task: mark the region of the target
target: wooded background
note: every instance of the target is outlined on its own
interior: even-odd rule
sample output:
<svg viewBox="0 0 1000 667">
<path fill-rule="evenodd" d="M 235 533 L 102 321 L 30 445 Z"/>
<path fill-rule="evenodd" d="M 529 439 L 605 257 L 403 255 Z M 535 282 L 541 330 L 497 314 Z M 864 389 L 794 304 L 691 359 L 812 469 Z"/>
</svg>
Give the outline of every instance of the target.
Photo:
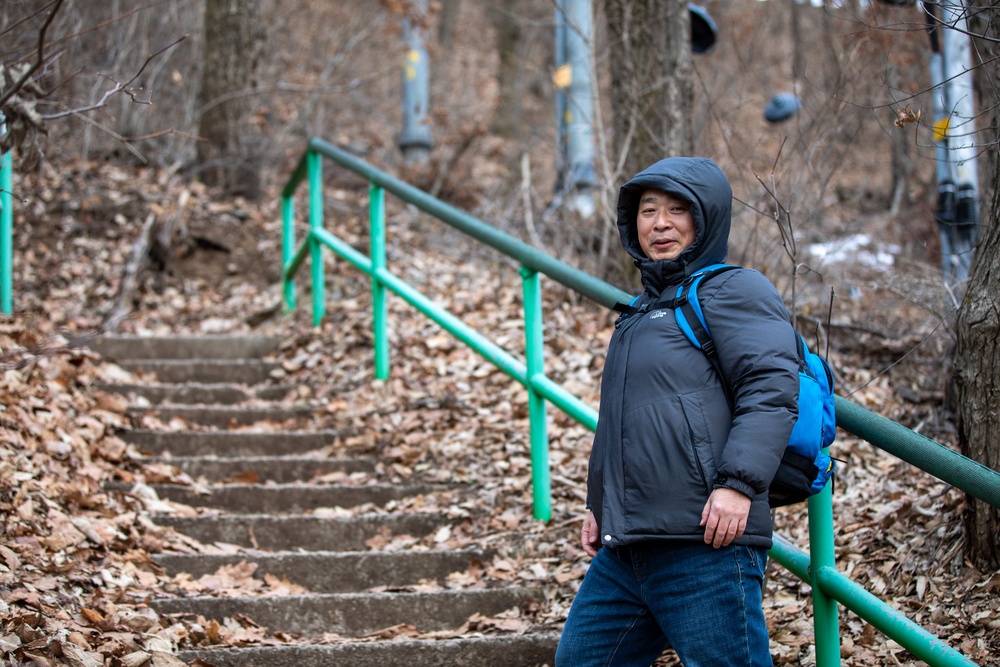
<svg viewBox="0 0 1000 667">
<path fill-rule="evenodd" d="M 596 97 L 597 213 L 586 219 L 558 205 L 552 0 L 442 1 L 424 15 L 403 0 L 280 3 L 275 0 L 169 0 L 164 2 L 9 0 L 0 7 L 0 59 L 4 110 L 25 184 L 16 195 L 22 211 L 35 206 L 31 175 L 92 172 L 100 164 L 128 165 L 211 187 L 218 197 L 238 197 L 252 207 L 272 202 L 310 136 L 321 136 L 574 264 L 632 289 L 635 280 L 618 252 L 613 221 L 617 187 L 645 160 L 649 146 L 660 152 L 679 147 L 717 160 L 733 182 L 736 200 L 731 260 L 761 269 L 778 285 L 797 313 L 817 319 L 828 310 L 831 288 L 838 294 L 836 315 L 844 325 L 932 331 L 920 344 L 933 349 L 938 371 L 918 373 L 917 382 L 931 392 L 951 387 L 962 451 L 994 468 L 1000 467 L 1000 383 L 998 254 L 990 251 L 976 266 L 963 301 L 942 283 L 935 220 L 934 154 L 925 19 L 918 7 L 856 1 L 809 3 L 787 0 L 704 2 L 719 28 L 718 43 L 705 54 L 692 54 L 682 81 L 686 129 L 674 138 L 677 122 L 657 125 L 649 137 L 622 137 L 638 91 L 659 92 L 675 73 L 660 49 L 651 50 L 665 70 L 635 68 L 641 56 L 625 48 L 633 35 L 641 46 L 668 33 L 665 16 L 678 16 L 686 2 L 595 1 L 594 77 Z M 982 248 L 996 245 L 997 2 L 978 3 L 970 16 L 978 83 Z M 403 19 L 423 22 L 430 59 L 431 159 L 423 165 L 405 165 L 395 141 L 401 125 L 400 91 Z M 1000 514 L 973 501 L 967 516 L 970 554 L 984 567 L 1000 567 Z M 892 269 L 855 260 L 840 264 L 809 252 L 821 243 L 842 249 L 858 241 L 866 254 L 890 253 Z M 802 111 L 780 125 L 766 122 L 762 110 L 774 94 L 792 90 L 802 99 Z M 178 223 L 161 235 L 161 255 L 184 245 L 188 227 Z M 653 96 L 640 113 L 666 119 L 674 104 Z M 36 239 L 55 218 L 39 215 L 27 223 Z M 341 175 L 328 175 L 333 183 L 356 189 L 357 183 Z"/>
</svg>

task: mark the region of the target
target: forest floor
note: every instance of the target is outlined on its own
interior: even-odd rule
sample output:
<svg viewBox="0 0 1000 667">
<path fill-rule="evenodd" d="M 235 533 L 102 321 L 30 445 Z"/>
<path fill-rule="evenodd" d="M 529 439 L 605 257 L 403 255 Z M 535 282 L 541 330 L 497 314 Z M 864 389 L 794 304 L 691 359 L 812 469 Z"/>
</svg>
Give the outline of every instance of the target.
<svg viewBox="0 0 1000 667">
<path fill-rule="evenodd" d="M 345 261 L 327 261 L 327 316 L 314 328 L 306 277 L 298 281 L 298 309 L 284 313 L 280 280 L 281 234 L 277 176 L 266 175 L 260 203 L 232 199 L 167 170 L 127 165 L 117 137 L 90 138 L 91 126 L 69 121 L 50 129 L 50 161 L 15 178 L 14 316 L 0 318 L 0 660 L 3 664 L 170 667 L 177 647 L 287 641 L 251 623 L 214 626 L 175 622 L 151 612 L 146 601 L 161 590 L 210 595 L 279 594 L 297 590 L 293 582 L 258 579 L 246 570 L 224 570 L 198 580 L 164 575 L 151 556 L 164 551 L 211 552 L 221 546 L 200 544 L 150 522 L 151 513 L 193 511 L 151 496 L 147 484 L 163 481 L 197 485 L 170 465 L 148 463 L 117 435 L 132 425 L 123 399 L 96 391 L 97 382 L 122 380 L 124 371 L 85 349 L 86 338 L 108 331 L 145 334 L 266 334 L 281 337 L 279 382 L 299 384 L 294 400 L 315 406 L 309 428 L 350 428 L 336 450 L 377 455 L 379 481 L 432 480 L 455 487 L 395 508 L 401 512 L 447 507 L 455 527 L 429 537 L 420 547 L 479 546 L 497 554 L 473 579 L 544 585 L 552 594 L 537 609 L 473 623 L 459 632 L 494 633 L 560 628 L 590 560 L 578 546 L 591 433 L 549 407 L 553 516 L 547 524 L 533 519 L 525 390 L 394 296 L 389 299 L 392 378 L 373 380 L 370 284 Z M 759 268 L 780 287 L 808 340 L 831 359 L 839 394 L 953 448 L 956 443 L 947 387 L 954 341 L 928 201 L 933 143 L 908 127 L 895 133 L 883 78 L 898 66 L 905 99 L 930 118 L 930 101 L 916 98 L 925 70 L 923 32 L 869 30 L 854 14 L 836 23 L 806 15 L 804 44 L 820 44 L 831 26 L 844 34 L 836 41 L 798 54 L 812 63 L 804 113 L 784 127 L 769 127 L 759 113 L 773 92 L 789 85 L 784 3 L 709 3 L 726 33 L 712 52 L 698 57 L 700 142 L 724 167 L 742 197 L 731 260 Z M 296 38 L 274 40 L 265 65 L 254 138 L 279 172 L 298 154 L 303 135 L 319 134 L 521 238 L 531 236 L 533 222 L 552 253 L 591 271 L 593 235 L 542 212 L 555 175 L 549 0 L 527 4 L 523 138 L 503 141 L 489 130 L 498 94 L 488 3 L 463 3 L 464 23 L 448 53 L 433 51 L 435 156 L 428 168 L 405 173 L 395 148 L 399 43 L 395 20 L 383 8 L 402 3 L 273 3 L 269 24 Z M 838 569 L 980 665 L 1000 667 L 1000 572 L 980 572 L 964 557 L 964 493 L 841 431 L 832 452 L 840 462 L 833 496 Z M 389 200 L 389 268 L 518 357 L 524 351 L 519 267 L 411 208 Z M 547 375 L 594 407 L 614 315 L 543 279 Z M 197 116 L 192 88 L 202 65 L 194 49 L 163 67 L 156 106 L 123 107 L 122 136 L 143 128 L 162 140 L 161 163 L 180 162 L 197 130 L 184 124 Z M 771 565 L 764 602 L 776 664 L 815 665 L 810 589 L 781 566 Z M 330 172 L 324 181 L 327 228 L 367 253 L 367 184 Z M 914 667 L 924 664 L 857 616 L 840 609 L 844 665 Z M 900 209 L 890 212 L 888 138 L 906 132 L 914 181 Z M 750 216 L 780 202 L 793 209 L 803 272 L 791 272 L 766 215 Z M 151 34 L 186 34 L 196 13 L 169 2 L 172 14 L 150 10 Z M 776 510 L 776 530 L 804 549 L 809 542 L 802 505 Z M 906 8 L 879 10 L 888 26 L 904 21 Z M 97 142 L 110 144 L 103 161 L 72 159 L 87 150 L 98 156 Z M 145 421 L 138 425 L 178 430 L 187 424 Z M 413 543 L 400 540 L 371 546 L 399 550 Z M 127 482 L 129 492 L 108 491 L 107 482 Z M 827 54 L 840 51 L 835 72 Z M 461 576 L 447 585 L 475 585 Z"/>
<path fill-rule="evenodd" d="M 224 198 L 159 171 L 93 163 L 25 177 L 23 186 L 34 195 L 17 213 L 14 317 L 0 319 L 0 509 L 6 519 L 0 549 L 0 651 L 16 664 L 123 665 L 143 651 L 167 666 L 174 648 L 209 641 L 204 628 L 168 623 L 144 604 L 158 590 L 180 587 L 209 594 L 280 593 L 295 582 L 258 582 L 247 573 L 223 572 L 201 581 L 171 579 L 155 566 L 150 555 L 164 550 L 213 551 L 148 521 L 149 511 L 191 511 L 143 496 L 144 483 L 166 480 L 193 484 L 169 466 L 147 464 L 115 434 L 130 426 L 123 399 L 92 390 L 97 381 L 120 378 L 122 372 L 77 344 L 108 328 L 137 333 L 265 333 L 282 337 L 283 381 L 300 383 L 294 400 L 311 402 L 315 428 L 352 427 L 356 435 L 337 443 L 342 450 L 376 453 L 382 462 L 376 475 L 386 482 L 418 477 L 450 483 L 475 493 L 424 499 L 452 509 L 457 528 L 430 538 L 438 546 L 475 545 L 497 551 L 480 575 L 486 579 L 549 584 L 553 596 L 532 614 L 480 623 L 469 632 L 513 632 L 560 626 L 590 559 L 577 547 L 591 434 L 550 408 L 553 517 L 547 524 L 532 519 L 526 395 L 521 387 L 395 298 L 390 299 L 392 379 L 373 381 L 368 280 L 341 260 L 328 262 L 328 316 L 313 328 L 307 290 L 300 280 L 298 310 L 283 315 L 278 277 L 280 227 L 276 198 L 257 206 Z M 1000 665 L 1000 572 L 979 572 L 963 558 L 963 493 L 841 431 L 833 452 L 841 462 L 834 495 L 838 568 L 979 664 Z M 873 306 L 901 293 L 884 275 L 877 291 L 859 266 L 851 277 L 860 294 L 853 298 L 859 316 L 830 324 L 837 341 L 830 353 L 842 395 L 953 446 L 941 360 L 949 344 L 920 308 L 897 308 L 887 317 Z M 517 355 L 523 349 L 517 268 L 404 207 L 391 213 L 390 267 Z M 546 368 L 549 375 L 594 407 L 613 315 L 545 281 Z M 765 606 L 777 664 L 814 665 L 810 589 L 776 564 L 770 569 Z M 841 610 L 845 665 L 923 665 L 861 619 Z M 171 254 L 136 275 L 135 288 L 122 303 L 122 278 L 147 216 L 181 221 Z M 337 234 L 364 249 L 365 189 L 345 186 L 328 194 Z M 777 530 L 802 547 L 808 543 L 802 505 L 776 510 Z M 278 642 L 265 629 L 223 628 L 210 633 L 216 642 Z M 109 480 L 133 483 L 130 494 L 103 490 Z M 130 314 L 120 321 L 107 321 L 120 305 Z"/>
</svg>

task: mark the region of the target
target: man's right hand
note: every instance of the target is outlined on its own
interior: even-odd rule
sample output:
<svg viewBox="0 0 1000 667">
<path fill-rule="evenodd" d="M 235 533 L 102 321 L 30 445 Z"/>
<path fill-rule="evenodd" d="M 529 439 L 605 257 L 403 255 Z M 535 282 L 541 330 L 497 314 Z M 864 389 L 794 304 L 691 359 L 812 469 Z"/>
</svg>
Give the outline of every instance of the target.
<svg viewBox="0 0 1000 667">
<path fill-rule="evenodd" d="M 588 512 L 584 520 L 581 535 L 581 544 L 583 549 L 589 556 L 594 557 L 602 546 L 598 532 L 598 526 L 595 518 L 592 512 Z"/>
</svg>

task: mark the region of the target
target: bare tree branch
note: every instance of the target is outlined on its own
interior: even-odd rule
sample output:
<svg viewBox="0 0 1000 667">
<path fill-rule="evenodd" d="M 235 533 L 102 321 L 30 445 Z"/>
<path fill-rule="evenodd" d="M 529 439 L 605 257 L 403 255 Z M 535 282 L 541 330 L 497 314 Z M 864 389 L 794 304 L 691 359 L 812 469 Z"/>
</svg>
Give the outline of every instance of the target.
<svg viewBox="0 0 1000 667">
<path fill-rule="evenodd" d="M 37 57 L 35 61 L 10 88 L 10 89 L 0 96 L 0 108 L 10 100 L 26 83 L 31 76 L 44 64 L 45 58 L 45 43 L 46 33 L 65 0 L 55 0 L 54 7 L 39 32 L 37 52 Z"/>
<path fill-rule="evenodd" d="M 98 101 L 90 106 L 42 116 L 43 120 L 54 120 L 73 115 L 77 116 L 103 107 L 111 96 L 120 92 L 128 96 L 134 103 L 147 105 L 152 103 L 151 100 L 141 100 L 127 87 L 140 77 L 150 62 L 186 39 L 190 36 L 184 35 L 161 49 L 149 55 L 136 73 L 127 81 L 123 83 L 117 82 L 115 86 L 104 93 Z"/>
</svg>

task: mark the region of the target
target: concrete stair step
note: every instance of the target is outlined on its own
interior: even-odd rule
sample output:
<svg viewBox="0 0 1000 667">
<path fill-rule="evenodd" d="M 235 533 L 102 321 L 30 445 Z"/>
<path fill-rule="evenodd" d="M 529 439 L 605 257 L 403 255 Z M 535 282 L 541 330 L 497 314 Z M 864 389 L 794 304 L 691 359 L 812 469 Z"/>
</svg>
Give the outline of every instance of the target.
<svg viewBox="0 0 1000 667">
<path fill-rule="evenodd" d="M 207 404 L 233 405 L 252 400 L 265 401 L 280 401 L 287 397 L 295 388 L 289 385 L 257 386 L 248 387 L 240 384 L 223 383 L 219 384 L 188 383 L 182 384 L 98 383 L 94 383 L 93 388 L 106 393 L 118 394 L 129 397 L 133 402 L 145 402 L 156 405 L 167 403 L 188 405 Z"/>
<path fill-rule="evenodd" d="M 153 518 L 161 526 L 171 527 L 205 544 L 225 543 L 246 548 L 275 550 L 334 551 L 363 551 L 369 548 L 366 543 L 375 537 L 410 536 L 421 539 L 448 522 L 442 515 L 426 513 L 392 513 L 388 514 L 363 514 L 351 517 L 325 517 L 306 515 L 209 515 L 185 517 L 161 515 Z"/>
<path fill-rule="evenodd" d="M 162 461 L 177 467 L 194 479 L 205 479 L 211 481 L 233 480 L 238 478 L 245 482 L 252 481 L 249 476 L 255 476 L 257 481 L 285 484 L 311 480 L 332 473 L 374 472 L 375 460 L 370 457 L 339 458 L 250 456 L 233 458 L 211 455 L 204 456 L 165 457 Z"/>
<path fill-rule="evenodd" d="M 337 644 L 287 645 L 279 646 L 251 646 L 239 648 L 189 650 L 181 651 L 178 657 L 188 663 L 198 660 L 216 667 L 244 667 L 252 665 L 262 667 L 328 667 L 332 665 L 348 665 L 352 667 L 385 667 L 389 666 L 424 667 L 537 667 L 554 665 L 554 656 L 559 637 L 556 633 L 492 636 L 442 640 L 418 640 L 383 642 L 357 642 Z"/>
<path fill-rule="evenodd" d="M 456 590 L 417 592 L 318 594 L 283 596 L 266 596 L 159 598 L 150 601 L 150 606 L 161 614 L 199 615 L 223 623 L 224 619 L 240 614 L 271 631 L 319 637 L 328 632 L 347 637 L 357 637 L 400 624 L 412 624 L 421 632 L 457 629 L 475 614 L 493 616 L 531 601 L 541 599 L 541 592 L 519 587 L 506 587 L 496 589 Z"/>
<path fill-rule="evenodd" d="M 234 457 L 261 455 L 286 456 L 308 453 L 329 446 L 343 433 L 336 431 L 185 431 L 166 432 L 151 430 L 122 431 L 119 435 L 124 441 L 134 444 L 139 450 L 152 455 L 170 454 L 180 456 L 217 455 L 221 453 Z"/>
<path fill-rule="evenodd" d="M 436 489 L 429 485 L 402 485 L 388 484 L 354 485 L 333 484 L 313 485 L 300 483 L 271 485 L 233 484 L 211 487 L 204 491 L 187 486 L 171 484 L 150 484 L 160 498 L 195 507 L 213 508 L 233 513 L 271 514 L 293 514 L 304 513 L 322 508 L 353 507 L 369 503 L 380 506 L 394 500 L 428 493 Z"/>
<path fill-rule="evenodd" d="M 106 357 L 113 359 L 239 359 L 262 357 L 274 351 L 281 342 L 281 338 L 264 336 L 194 335 L 150 336 L 140 335 L 105 335 L 85 342 L 88 348 Z"/>
<path fill-rule="evenodd" d="M 182 419 L 188 423 L 218 428 L 229 428 L 252 425 L 264 422 L 271 423 L 279 423 L 304 420 L 314 413 L 315 408 L 307 406 L 279 407 L 251 407 L 183 405 L 179 406 L 128 407 L 126 413 L 135 419 L 148 414 L 157 416 L 162 422 L 168 422 L 174 419 Z"/>
<path fill-rule="evenodd" d="M 295 387 L 275 382 L 280 363 L 264 358 L 279 349 L 280 339 L 260 336 L 104 336 L 89 346 L 141 379 L 95 386 L 96 390 L 127 396 L 131 404 L 129 415 L 157 414 L 163 421 L 182 419 L 192 423 L 191 431 L 163 432 L 135 429 L 119 434 L 146 455 L 176 466 L 194 478 L 212 483 L 208 488 L 166 484 L 151 485 L 161 498 L 217 511 L 190 517 L 155 515 L 153 520 L 203 543 L 224 547 L 219 554 L 158 554 L 154 557 L 168 573 L 200 577 L 243 562 L 256 565 L 255 577 L 275 576 L 308 589 L 305 595 L 220 597 L 206 596 L 182 597 L 156 596 L 148 602 L 159 614 L 189 619 L 245 619 L 275 632 L 305 639 L 289 645 L 213 648 L 183 651 L 178 657 L 191 664 L 283 667 L 342 664 L 355 667 L 403 665 L 410 667 L 492 665 L 531 667 L 553 664 L 558 635 L 536 634 L 407 640 L 392 634 L 365 637 L 389 627 L 414 626 L 419 633 L 458 631 L 474 614 L 489 616 L 544 601 L 543 591 L 516 586 L 429 590 L 447 584 L 452 573 L 470 573 L 493 556 L 479 549 L 429 550 L 421 542 L 451 521 L 442 514 L 373 511 L 354 517 L 331 509 L 385 504 L 442 489 L 431 485 L 304 483 L 330 473 L 367 473 L 377 471 L 376 461 L 368 456 L 341 458 L 335 445 L 355 431 L 303 431 L 313 407 L 276 405 L 295 395 Z"/>
<path fill-rule="evenodd" d="M 188 573 L 195 578 L 214 573 L 221 567 L 246 562 L 257 566 L 255 578 L 262 579 L 264 575 L 269 574 L 305 588 L 312 593 L 341 593 L 360 592 L 379 587 L 395 588 L 418 584 L 422 581 L 444 583 L 449 575 L 455 572 L 464 572 L 493 557 L 477 549 L 462 550 L 378 552 L 288 552 L 270 553 L 257 551 L 234 554 L 159 554 L 154 558 L 170 574 Z"/>
<path fill-rule="evenodd" d="M 252 359 L 216 359 L 212 358 L 195 360 L 183 358 L 177 359 L 120 359 L 117 364 L 127 371 L 149 377 L 143 379 L 154 379 L 159 383 L 253 384 L 267 382 L 271 372 L 279 367 L 279 363 Z"/>
</svg>

